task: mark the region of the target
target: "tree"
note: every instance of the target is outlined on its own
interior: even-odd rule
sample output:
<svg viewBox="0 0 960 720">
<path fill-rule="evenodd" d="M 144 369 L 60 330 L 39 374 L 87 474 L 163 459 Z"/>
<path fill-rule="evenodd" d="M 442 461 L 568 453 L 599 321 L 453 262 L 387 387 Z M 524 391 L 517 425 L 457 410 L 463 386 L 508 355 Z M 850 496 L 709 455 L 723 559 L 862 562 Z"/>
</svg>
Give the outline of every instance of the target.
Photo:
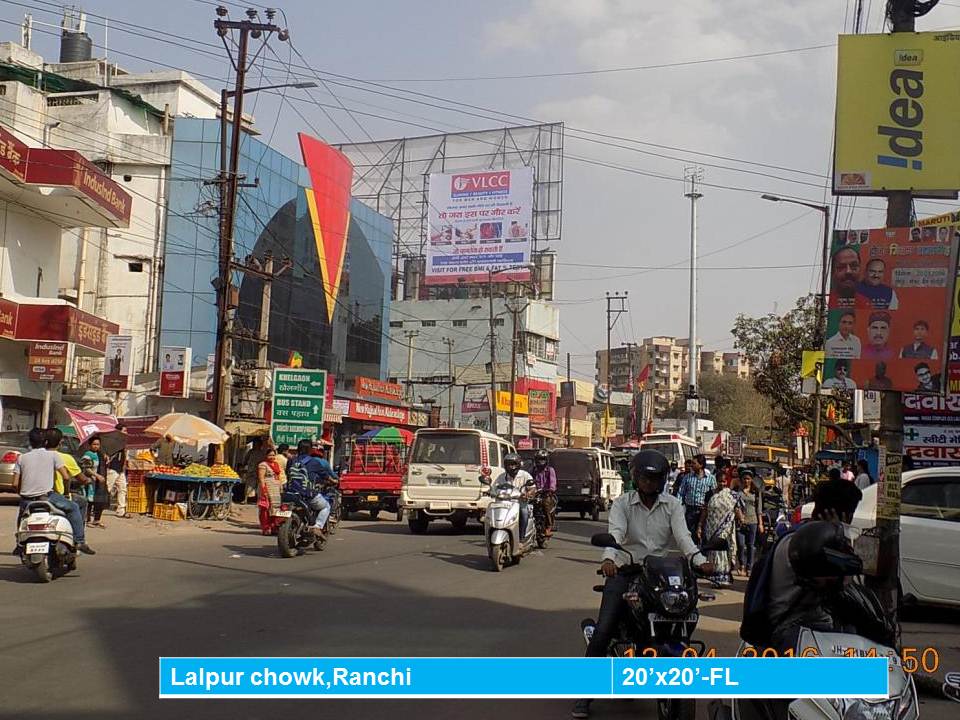
<svg viewBox="0 0 960 720">
<path fill-rule="evenodd" d="M 786 435 L 791 435 L 800 422 L 812 420 L 813 404 L 810 398 L 801 393 L 801 371 L 802 351 L 818 347 L 819 335 L 817 325 L 817 297 L 811 294 L 798 299 L 795 307 L 782 316 L 772 313 L 755 319 L 742 314 L 737 317 L 732 333 L 736 339 L 736 346 L 750 362 L 754 388 L 772 403 L 775 425 Z"/>
<path fill-rule="evenodd" d="M 770 426 L 772 416 L 770 402 L 756 390 L 750 380 L 742 379 L 734 375 L 722 375 L 707 373 L 700 376 L 698 390 L 699 396 L 709 400 L 710 410 L 707 418 L 713 421 L 715 430 L 738 434 L 746 427 L 747 433 L 751 440 L 767 440 L 769 436 L 764 429 Z M 675 399 L 668 414 L 672 417 L 681 418 L 686 416 L 686 398 L 682 396 Z"/>
</svg>

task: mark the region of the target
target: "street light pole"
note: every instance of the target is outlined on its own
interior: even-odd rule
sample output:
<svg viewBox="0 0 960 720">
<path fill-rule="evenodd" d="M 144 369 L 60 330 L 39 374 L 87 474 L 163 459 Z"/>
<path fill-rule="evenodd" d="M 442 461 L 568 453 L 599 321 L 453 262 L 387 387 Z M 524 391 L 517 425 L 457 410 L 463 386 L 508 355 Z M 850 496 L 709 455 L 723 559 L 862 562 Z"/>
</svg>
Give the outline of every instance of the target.
<svg viewBox="0 0 960 720">
<path fill-rule="evenodd" d="M 823 214 L 823 224 L 821 256 L 821 274 L 820 291 L 817 307 L 817 339 L 818 349 L 824 349 L 826 337 L 827 301 L 827 285 L 830 241 L 830 207 L 826 205 L 820 205 L 764 193 L 760 198 L 773 202 L 784 202 L 811 208 Z M 813 453 L 814 460 L 820 448 L 821 422 L 822 409 L 821 388 L 819 378 L 814 378 L 817 380 L 814 401 L 814 409 Z M 822 375 L 822 367 L 818 370 Z"/>
</svg>

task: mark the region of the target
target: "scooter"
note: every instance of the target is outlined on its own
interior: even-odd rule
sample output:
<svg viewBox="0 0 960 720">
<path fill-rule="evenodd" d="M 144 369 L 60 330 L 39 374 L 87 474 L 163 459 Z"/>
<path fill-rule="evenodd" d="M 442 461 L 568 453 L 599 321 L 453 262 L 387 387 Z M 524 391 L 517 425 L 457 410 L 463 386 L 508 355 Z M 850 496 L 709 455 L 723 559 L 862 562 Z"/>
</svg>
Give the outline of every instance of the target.
<svg viewBox="0 0 960 720">
<path fill-rule="evenodd" d="M 622 618 L 607 650 L 609 657 L 640 657 L 644 650 L 653 649 L 658 657 L 682 657 L 690 647 L 700 655 L 706 652 L 705 643 L 691 639 L 699 621 L 698 600 L 715 600 L 715 594 L 699 591 L 696 576 L 690 562 L 681 556 L 654 557 L 649 555 L 640 563 L 608 533 L 598 533 L 591 537 L 591 545 L 623 551 L 629 556 L 631 562 L 618 568 L 618 573 L 629 578 L 628 590 L 622 595 L 629 609 Z M 693 720 L 696 716 L 696 700 L 687 698 L 657 699 L 658 720 Z M 581 628 L 585 642 L 588 646 L 597 626 L 593 618 L 581 621 Z M 713 540 L 700 546 L 701 552 L 727 550 L 727 540 Z M 595 585 L 593 590 L 603 593 L 604 585 Z"/>
<path fill-rule="evenodd" d="M 65 514 L 45 500 L 39 500 L 28 503 L 18 528 L 17 540 L 23 565 L 34 572 L 40 582 L 48 583 L 56 577 L 76 568 L 78 554 L 71 525 Z"/>
<path fill-rule="evenodd" d="M 522 491 L 509 484 L 503 483 L 491 487 L 488 493 L 493 499 L 487 506 L 483 520 L 488 552 L 494 571 L 499 572 L 509 564 L 518 564 L 523 556 L 537 548 L 537 534 L 536 523 L 531 513 L 524 536 L 520 538 L 520 505 L 524 494 L 534 486 L 531 480 Z M 489 479 L 481 477 L 481 484 L 490 485 Z"/>
</svg>

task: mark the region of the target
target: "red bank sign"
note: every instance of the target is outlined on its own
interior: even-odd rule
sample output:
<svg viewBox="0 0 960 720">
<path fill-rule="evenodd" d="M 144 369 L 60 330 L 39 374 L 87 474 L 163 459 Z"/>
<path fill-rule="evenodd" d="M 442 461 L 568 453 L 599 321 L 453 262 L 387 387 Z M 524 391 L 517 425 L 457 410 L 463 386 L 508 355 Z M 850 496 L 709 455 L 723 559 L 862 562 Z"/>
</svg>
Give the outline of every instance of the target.
<svg viewBox="0 0 960 720">
<path fill-rule="evenodd" d="M 484 197 L 510 194 L 510 171 L 496 171 L 453 175 L 451 179 L 451 198 Z"/>
</svg>

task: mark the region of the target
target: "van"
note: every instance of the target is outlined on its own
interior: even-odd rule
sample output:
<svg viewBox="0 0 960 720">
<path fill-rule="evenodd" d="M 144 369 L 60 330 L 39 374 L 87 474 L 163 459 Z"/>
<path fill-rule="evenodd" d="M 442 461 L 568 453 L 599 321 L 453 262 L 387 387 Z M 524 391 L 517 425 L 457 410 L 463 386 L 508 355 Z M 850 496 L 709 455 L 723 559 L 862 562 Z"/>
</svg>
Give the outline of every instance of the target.
<svg viewBox="0 0 960 720">
<path fill-rule="evenodd" d="M 599 520 L 601 512 L 609 508 L 613 501 L 622 491 L 622 479 L 619 473 L 617 460 L 611 452 L 597 448 L 583 448 L 579 449 L 557 449 L 551 452 L 549 461 L 557 477 L 557 493 L 560 511 L 578 511 L 582 520 L 588 513 L 594 521 Z"/>
<path fill-rule="evenodd" d="M 516 451 L 512 445 L 495 434 L 476 429 L 419 429 L 415 435 L 401 489 L 401 506 L 408 514 L 408 526 L 413 534 L 424 534 L 432 520 L 448 519 L 456 530 L 462 530 L 470 518 L 481 520 L 490 499 L 480 481 L 481 474 L 496 479 L 503 471 L 503 456 Z"/>
<path fill-rule="evenodd" d="M 686 461 L 703 452 L 698 443 L 687 436 L 676 433 L 651 433 L 643 436 L 639 444 L 639 450 L 655 450 L 665 455 L 668 461 L 676 464 L 678 468 L 682 469 Z"/>
</svg>

